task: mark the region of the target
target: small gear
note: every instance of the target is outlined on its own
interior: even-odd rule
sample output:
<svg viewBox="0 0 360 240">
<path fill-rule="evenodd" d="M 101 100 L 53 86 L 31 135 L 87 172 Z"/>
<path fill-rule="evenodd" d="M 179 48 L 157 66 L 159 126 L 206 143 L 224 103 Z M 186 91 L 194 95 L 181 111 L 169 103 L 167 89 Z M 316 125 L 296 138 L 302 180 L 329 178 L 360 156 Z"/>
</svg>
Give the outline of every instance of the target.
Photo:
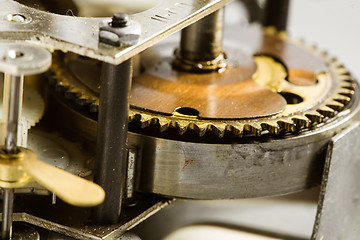
<svg viewBox="0 0 360 240">
<path fill-rule="evenodd" d="M 247 136 L 258 136 L 269 133 L 292 132 L 301 129 L 306 129 L 316 124 L 332 119 L 350 104 L 356 84 L 347 70 L 334 59 L 328 57 L 326 53 L 320 52 L 314 47 L 309 47 L 300 41 L 290 39 L 284 32 L 278 33 L 272 28 L 262 29 L 258 27 L 236 30 L 237 36 L 226 37 L 225 39 L 240 39 L 236 41 L 229 41 L 224 43 L 229 64 L 224 72 L 200 74 L 185 72 L 179 72 L 173 69 L 171 57 L 177 41 L 160 44 L 146 51 L 142 56 L 142 61 L 145 71 L 133 79 L 129 120 L 133 122 L 139 122 L 142 128 L 159 125 L 159 131 L 162 132 L 175 127 L 180 135 L 191 129 L 201 136 L 210 131 L 222 138 L 227 131 L 238 137 Z M 51 83 L 67 98 L 73 99 L 76 104 L 88 108 L 89 112 L 97 113 L 100 82 L 100 62 L 68 54 L 64 58 L 56 56 L 52 69 Z"/>
<path fill-rule="evenodd" d="M 39 122 L 43 115 L 45 110 L 45 105 L 44 101 L 38 92 L 30 86 L 25 83 L 23 87 L 23 93 L 22 112 L 20 118 L 19 124 L 18 143 L 16 143 L 20 146 L 26 147 L 27 143 L 27 134 L 29 129 L 34 126 Z M 0 129 L 1 129 L 0 133 L 0 137 L 1 141 L 5 141 L 6 129 L 6 123 L 7 119 L 2 119 L 3 105 L 3 97 L 4 81 L 3 77 L 0 77 Z"/>
</svg>

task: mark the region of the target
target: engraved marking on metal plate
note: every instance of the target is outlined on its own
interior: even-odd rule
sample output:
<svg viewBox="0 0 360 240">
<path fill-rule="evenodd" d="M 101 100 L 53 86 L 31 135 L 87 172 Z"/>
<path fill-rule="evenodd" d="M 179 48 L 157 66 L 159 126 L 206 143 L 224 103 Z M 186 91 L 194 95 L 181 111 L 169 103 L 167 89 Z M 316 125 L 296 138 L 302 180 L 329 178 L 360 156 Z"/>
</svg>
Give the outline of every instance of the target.
<svg viewBox="0 0 360 240">
<path fill-rule="evenodd" d="M 164 13 L 160 14 L 156 14 L 153 16 L 151 16 L 151 19 L 165 23 L 167 23 L 169 22 L 167 21 L 172 19 L 174 15 L 178 15 L 178 13 L 180 13 L 182 9 L 187 8 L 191 8 L 192 6 L 191 4 L 180 2 L 182 3 L 176 3 L 175 2 L 174 7 L 164 9 Z"/>
</svg>

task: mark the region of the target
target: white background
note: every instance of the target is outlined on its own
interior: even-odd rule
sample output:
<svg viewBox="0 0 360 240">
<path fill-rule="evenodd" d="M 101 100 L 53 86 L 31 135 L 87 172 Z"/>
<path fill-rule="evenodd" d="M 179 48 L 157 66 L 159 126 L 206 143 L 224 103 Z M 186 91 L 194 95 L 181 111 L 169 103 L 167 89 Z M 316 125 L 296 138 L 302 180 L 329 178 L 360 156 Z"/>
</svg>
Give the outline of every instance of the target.
<svg viewBox="0 0 360 240">
<path fill-rule="evenodd" d="M 289 17 L 289 31 L 291 35 L 302 38 L 307 42 L 316 44 L 319 49 L 327 51 L 330 55 L 335 57 L 349 69 L 358 80 L 360 79 L 360 0 L 292 0 L 291 3 Z"/>
</svg>

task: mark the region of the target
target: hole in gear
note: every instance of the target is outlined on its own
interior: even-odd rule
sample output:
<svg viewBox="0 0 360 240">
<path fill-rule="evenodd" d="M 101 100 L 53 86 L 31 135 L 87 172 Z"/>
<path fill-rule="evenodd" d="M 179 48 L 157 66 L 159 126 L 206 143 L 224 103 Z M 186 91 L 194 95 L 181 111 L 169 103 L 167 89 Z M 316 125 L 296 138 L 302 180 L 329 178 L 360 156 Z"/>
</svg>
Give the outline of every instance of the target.
<svg viewBox="0 0 360 240">
<path fill-rule="evenodd" d="M 179 113 L 183 115 L 192 116 L 196 116 L 198 117 L 200 113 L 199 112 L 199 111 L 193 108 L 189 107 L 179 107 L 174 110 L 174 113 Z"/>
<path fill-rule="evenodd" d="M 284 97 L 287 103 L 288 104 L 292 105 L 301 103 L 302 101 L 303 103 L 303 98 L 296 94 L 291 93 L 287 92 L 280 92 L 279 94 Z"/>
</svg>

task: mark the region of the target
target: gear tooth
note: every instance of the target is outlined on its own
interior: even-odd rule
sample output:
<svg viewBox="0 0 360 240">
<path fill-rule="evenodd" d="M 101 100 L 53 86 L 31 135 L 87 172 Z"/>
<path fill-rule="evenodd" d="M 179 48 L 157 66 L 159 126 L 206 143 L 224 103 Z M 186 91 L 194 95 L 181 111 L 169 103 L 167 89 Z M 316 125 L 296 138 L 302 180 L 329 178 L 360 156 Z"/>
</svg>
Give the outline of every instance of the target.
<svg viewBox="0 0 360 240">
<path fill-rule="evenodd" d="M 311 45 L 310 45 L 307 47 L 311 50 L 309 51 L 318 51 L 318 49 L 317 45 L 313 44 Z M 305 44 L 304 41 L 303 44 Z"/>
<path fill-rule="evenodd" d="M 345 68 L 346 67 L 341 64 L 339 64 L 335 67 L 337 67 L 337 70 L 339 74 L 349 76 L 351 75 L 349 71 Z"/>
<path fill-rule="evenodd" d="M 298 129 L 299 128 L 306 128 L 310 126 L 310 120 L 305 116 L 299 115 L 295 115 L 297 116 L 292 117 L 292 119 L 295 123 Z"/>
<path fill-rule="evenodd" d="M 194 127 L 196 126 L 196 129 L 195 130 L 197 134 L 201 137 L 203 137 L 205 134 L 210 128 L 210 124 L 208 123 L 196 123 Z"/>
<path fill-rule="evenodd" d="M 175 120 L 174 120 L 170 122 L 170 127 L 175 128 L 177 128 L 177 124 Z"/>
<path fill-rule="evenodd" d="M 293 132 L 296 130 L 296 125 L 294 121 L 288 118 L 284 118 L 282 119 L 277 121 L 278 124 L 282 130 Z"/>
<path fill-rule="evenodd" d="M 177 127 L 177 130 L 179 135 L 183 135 L 187 130 L 186 128 Z"/>
<path fill-rule="evenodd" d="M 87 104 L 87 99 L 80 97 L 82 98 L 79 98 L 75 99 L 75 104 L 79 106 L 86 106 Z"/>
<path fill-rule="evenodd" d="M 244 129 L 244 125 L 238 122 L 234 122 L 226 126 L 226 130 L 229 131 L 236 136 L 240 136 L 240 138 L 243 134 Z"/>
<path fill-rule="evenodd" d="M 341 88 L 353 88 L 350 90 L 354 90 L 356 87 L 356 81 L 350 77 L 345 75 L 339 77 L 340 79 L 341 84 L 340 85 Z"/>
<path fill-rule="evenodd" d="M 67 90 L 68 87 L 62 84 L 62 82 L 59 82 L 55 84 L 55 92 L 60 93 L 61 93 Z"/>
<path fill-rule="evenodd" d="M 356 84 L 351 82 L 352 83 L 347 82 L 343 82 L 343 84 L 341 84 L 341 88 L 347 90 L 354 91 L 356 87 Z"/>
<path fill-rule="evenodd" d="M 302 38 L 291 38 L 291 42 L 295 44 L 302 45 L 304 46 L 305 44 L 305 40 Z"/>
<path fill-rule="evenodd" d="M 340 111 L 344 108 L 344 104 L 338 102 L 334 100 L 334 101 L 329 102 L 331 103 L 326 104 L 326 106 L 336 111 Z"/>
<path fill-rule="evenodd" d="M 329 61 L 330 61 L 330 63 L 338 66 L 339 65 L 338 61 L 336 57 L 331 57 Z"/>
<path fill-rule="evenodd" d="M 327 117 L 333 117 L 335 114 L 335 110 L 326 106 L 324 106 L 316 110 L 318 112 L 324 116 Z"/>
<path fill-rule="evenodd" d="M 194 130 L 197 135 L 201 136 L 202 132 L 201 134 L 200 129 L 196 122 L 190 121 L 188 125 L 188 129 Z"/>
<path fill-rule="evenodd" d="M 244 125 L 244 130 L 248 131 L 254 135 L 256 136 L 260 136 L 262 131 L 262 129 L 261 124 L 256 122 L 251 122 L 253 123 L 248 123 Z"/>
<path fill-rule="evenodd" d="M 197 136 L 203 137 L 207 131 L 202 129 L 199 129 L 195 132 L 199 135 Z"/>
<path fill-rule="evenodd" d="M 271 121 L 261 124 L 262 128 L 269 131 L 272 134 L 279 134 L 280 130 L 280 128 L 276 121 Z"/>
<path fill-rule="evenodd" d="M 135 115 L 129 115 L 128 121 L 131 122 L 135 120 Z"/>
<path fill-rule="evenodd" d="M 348 90 L 350 91 L 344 91 L 337 93 L 343 96 L 349 97 L 350 98 L 354 95 L 354 91 Z"/>
<path fill-rule="evenodd" d="M 160 126 L 160 132 L 164 132 L 165 131 L 169 128 L 171 124 L 171 120 L 166 118 L 158 118 L 158 122 Z"/>
<path fill-rule="evenodd" d="M 65 77 L 61 75 L 57 77 L 59 78 L 58 79 L 57 84 L 67 87 L 70 87 L 70 85 L 66 77 Z"/>
<path fill-rule="evenodd" d="M 141 128 L 145 128 L 149 126 L 150 126 L 151 122 L 152 124 L 153 118 L 151 115 L 146 114 L 142 114 L 141 117 L 140 121 L 141 125 Z"/>
<path fill-rule="evenodd" d="M 225 135 L 226 125 L 225 123 L 216 123 L 211 125 L 211 130 L 219 137 L 223 137 Z"/>
<path fill-rule="evenodd" d="M 62 77 L 56 76 L 52 79 L 56 80 L 55 84 L 57 85 L 64 86 L 65 85 L 65 81 L 62 81 L 65 79 Z"/>
<path fill-rule="evenodd" d="M 336 101 L 340 103 L 345 104 L 349 103 L 351 100 L 351 99 L 352 98 L 348 97 L 338 94 L 339 95 L 335 96 L 334 101 Z"/>
<path fill-rule="evenodd" d="M 329 55 L 327 51 L 322 51 L 321 53 L 322 57 L 328 61 L 329 61 Z"/>
<path fill-rule="evenodd" d="M 225 129 L 224 131 L 215 131 L 215 134 L 219 137 L 221 138 L 224 137 L 225 133 Z"/>
<path fill-rule="evenodd" d="M 129 122 L 134 121 L 141 122 L 142 115 L 139 113 L 130 108 L 129 111 Z"/>
<path fill-rule="evenodd" d="M 350 73 L 346 71 L 343 71 L 339 73 L 338 76 L 339 80 L 342 81 L 348 82 L 350 83 L 354 83 L 357 81 L 353 79 L 351 74 Z"/>
<path fill-rule="evenodd" d="M 188 129 L 190 124 L 186 121 L 181 120 L 181 121 L 176 122 L 176 128 L 179 134 L 182 135 L 186 132 L 187 132 Z"/>
<path fill-rule="evenodd" d="M 351 83 L 355 85 L 356 86 L 355 82 L 356 84 L 356 81 L 355 80 L 349 77 L 344 75 L 342 81 L 349 83 Z"/>
<path fill-rule="evenodd" d="M 340 81 L 344 81 L 349 83 L 353 83 L 355 82 L 353 78 L 352 78 L 350 73 L 346 74 L 348 73 L 340 73 L 337 75 L 339 75 L 338 77 Z"/>
<path fill-rule="evenodd" d="M 200 137 L 203 137 L 205 135 L 206 131 L 199 130 L 197 133 Z"/>
<path fill-rule="evenodd" d="M 73 100 L 79 95 L 75 92 L 70 91 L 72 90 L 67 89 L 65 89 L 63 94 L 64 94 L 65 99 L 72 100 Z"/>
<path fill-rule="evenodd" d="M 310 111 L 306 113 L 305 116 L 310 119 L 311 122 L 314 123 L 321 123 L 323 120 L 324 116 L 318 112 L 316 111 Z"/>
</svg>

